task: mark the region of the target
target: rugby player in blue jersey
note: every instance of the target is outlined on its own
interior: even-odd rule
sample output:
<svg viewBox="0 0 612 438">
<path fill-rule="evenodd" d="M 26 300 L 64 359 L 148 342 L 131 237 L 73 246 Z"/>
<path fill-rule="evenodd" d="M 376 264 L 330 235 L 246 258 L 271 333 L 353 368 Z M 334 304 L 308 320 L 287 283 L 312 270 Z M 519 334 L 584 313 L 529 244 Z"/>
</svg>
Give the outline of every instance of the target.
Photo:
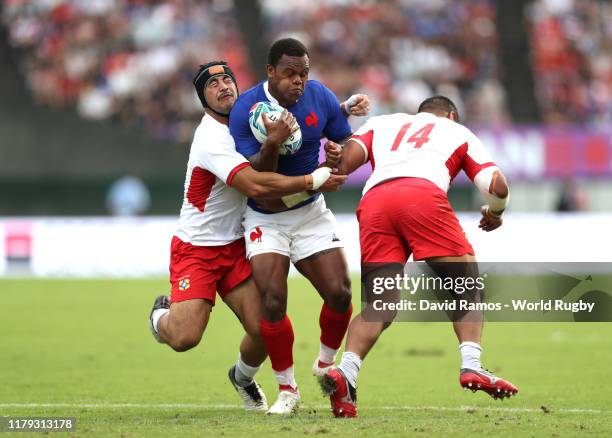
<svg viewBox="0 0 612 438">
<path fill-rule="evenodd" d="M 316 376 L 322 377 L 333 365 L 352 314 L 351 287 L 346 261 L 342 250 L 343 244 L 336 231 L 335 219 L 320 193 L 304 192 L 284 198 L 275 205 L 260 205 L 255 199 L 249 199 L 244 221 L 247 255 L 252 264 L 254 280 L 263 297 L 263 318 L 260 324 L 260 332 L 279 385 L 279 398 L 267 413 L 274 414 L 290 414 L 299 407 L 300 397 L 293 369 L 293 330 L 287 314 L 287 279 L 290 263 L 313 284 L 323 300 L 319 321 L 321 330 L 319 354 L 312 369 Z M 253 168 L 260 171 L 275 171 L 289 176 L 311 173 L 318 165 L 321 137 L 333 141 L 326 149 L 328 164 L 340 158 L 340 148 L 333 143 L 340 143 L 349 138 L 352 132 L 347 120 L 348 115 L 366 115 L 371 107 L 366 95 L 355 95 L 341 104 L 333 93 L 318 81 L 308 79 L 310 63 L 307 48 L 296 39 L 288 38 L 276 41 L 268 52 L 267 79 L 242 94 L 236 102 L 230 114 L 230 132 L 235 141 L 237 151 L 249 159 Z M 302 147 L 293 155 L 279 155 L 277 144 L 259 143 L 252 134 L 249 124 L 249 110 L 256 102 L 269 101 L 279 104 L 293 114 L 301 129 Z"/>
</svg>

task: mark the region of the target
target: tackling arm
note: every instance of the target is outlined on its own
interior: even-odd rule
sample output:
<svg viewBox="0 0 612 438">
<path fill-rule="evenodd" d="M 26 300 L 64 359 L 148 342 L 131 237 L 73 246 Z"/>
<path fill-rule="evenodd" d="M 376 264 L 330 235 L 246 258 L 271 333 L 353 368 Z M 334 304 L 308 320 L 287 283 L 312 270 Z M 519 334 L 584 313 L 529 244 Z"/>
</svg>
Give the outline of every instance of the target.
<svg viewBox="0 0 612 438">
<path fill-rule="evenodd" d="M 334 186 L 338 186 L 343 183 L 346 177 L 335 175 L 331 175 L 331 169 L 327 168 L 321 168 L 317 169 L 312 173 L 307 175 L 290 177 L 271 172 L 259 172 L 248 166 L 236 173 L 230 185 L 235 189 L 250 198 L 263 199 L 274 199 L 306 190 L 316 190 L 320 188 L 324 185 L 327 187 Z"/>
<path fill-rule="evenodd" d="M 368 158 L 367 153 L 368 155 L 367 148 L 356 139 L 350 139 L 345 144 L 342 152 L 342 156 L 338 165 L 338 173 L 342 175 L 348 175 L 367 162 Z"/>
</svg>

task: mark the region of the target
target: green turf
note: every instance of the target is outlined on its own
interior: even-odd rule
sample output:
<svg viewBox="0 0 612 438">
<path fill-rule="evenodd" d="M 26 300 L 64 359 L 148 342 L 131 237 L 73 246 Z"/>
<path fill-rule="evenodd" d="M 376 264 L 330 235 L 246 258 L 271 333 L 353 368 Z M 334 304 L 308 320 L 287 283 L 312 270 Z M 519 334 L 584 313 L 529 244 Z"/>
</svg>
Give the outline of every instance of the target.
<svg viewBox="0 0 612 438">
<path fill-rule="evenodd" d="M 154 342 L 148 330 L 148 314 L 155 295 L 167 288 L 165 280 L 97 281 L 1 280 L 0 285 L 0 415 L 77 416 L 77 436 L 275 436 L 311 434 L 333 434 L 371 436 L 462 434 L 532 436 L 603 436 L 612 434 L 612 384 L 609 377 L 612 360 L 612 324 L 494 323 L 485 326 L 484 364 L 512 380 L 522 390 L 518 397 L 502 402 L 461 390 L 457 382 L 458 355 L 456 342 L 449 323 L 398 323 L 389 329 L 363 365 L 359 383 L 359 419 L 334 421 L 309 371 L 318 348 L 319 297 L 304 280 L 291 280 L 289 310 L 294 326 L 296 371 L 304 406 L 295 418 L 269 418 L 262 415 L 243 413 L 226 377 L 227 368 L 235 361 L 241 330 L 232 313 L 221 304 L 216 307 L 202 343 L 192 351 L 180 354 Z M 275 384 L 268 362 L 257 377 L 271 399 L 275 398 Z M 22 406 L 26 404 L 48 404 L 61 406 Z"/>
</svg>

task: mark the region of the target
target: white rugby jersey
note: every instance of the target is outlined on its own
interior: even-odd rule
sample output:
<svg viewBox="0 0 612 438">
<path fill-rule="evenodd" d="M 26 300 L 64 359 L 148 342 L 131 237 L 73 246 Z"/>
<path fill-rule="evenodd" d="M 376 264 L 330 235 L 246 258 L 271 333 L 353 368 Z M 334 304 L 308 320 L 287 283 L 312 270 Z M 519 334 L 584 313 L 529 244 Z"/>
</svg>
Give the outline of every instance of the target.
<svg viewBox="0 0 612 438">
<path fill-rule="evenodd" d="M 199 246 L 218 246 L 227 244 L 244 237 L 241 223 L 246 203 L 246 197 L 230 187 L 234 176 L 240 170 L 250 165 L 248 161 L 235 150 L 235 144 L 229 132 L 229 128 L 206 114 L 195 132 L 189 156 L 184 191 L 184 197 L 179 220 L 179 226 L 175 234 L 182 241 Z"/>
<path fill-rule="evenodd" d="M 481 141 L 467 128 L 446 118 L 438 117 L 430 113 L 421 112 L 415 115 L 400 113 L 370 118 L 351 138 L 363 147 L 366 154 L 366 161 L 370 161 L 373 171 L 363 190 L 363 194 L 376 185 L 387 180 L 400 177 L 414 177 L 429 180 L 447 193 L 452 179 L 463 169 L 471 180 L 483 169 L 495 165 Z"/>
</svg>

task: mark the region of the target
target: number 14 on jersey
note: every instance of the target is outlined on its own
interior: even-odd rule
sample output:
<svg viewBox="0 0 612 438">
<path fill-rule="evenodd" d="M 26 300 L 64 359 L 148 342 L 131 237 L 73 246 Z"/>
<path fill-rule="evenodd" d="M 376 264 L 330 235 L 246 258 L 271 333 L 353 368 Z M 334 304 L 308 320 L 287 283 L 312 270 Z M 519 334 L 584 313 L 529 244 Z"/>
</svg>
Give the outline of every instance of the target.
<svg viewBox="0 0 612 438">
<path fill-rule="evenodd" d="M 429 123 L 424 126 L 416 131 L 407 139 L 406 143 L 410 144 L 410 142 L 414 144 L 413 148 L 420 148 L 429 141 L 429 137 L 436 123 Z M 411 127 L 412 123 L 405 123 L 400 129 L 391 148 L 391 151 L 395 151 L 399 148 L 406 133 Z"/>
</svg>

